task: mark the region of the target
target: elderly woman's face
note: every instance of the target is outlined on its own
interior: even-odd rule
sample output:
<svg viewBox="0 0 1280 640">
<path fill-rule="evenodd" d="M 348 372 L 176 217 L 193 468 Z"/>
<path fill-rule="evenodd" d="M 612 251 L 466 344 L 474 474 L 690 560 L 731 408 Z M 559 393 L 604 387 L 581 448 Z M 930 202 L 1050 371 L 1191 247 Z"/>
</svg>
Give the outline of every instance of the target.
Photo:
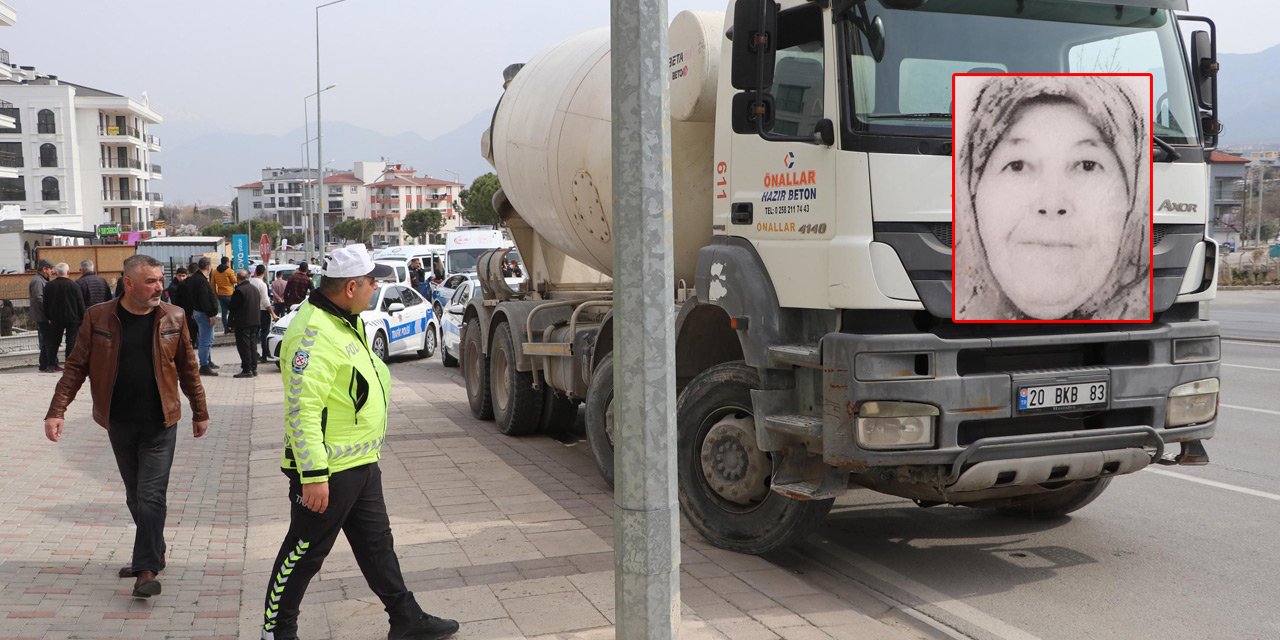
<svg viewBox="0 0 1280 640">
<path fill-rule="evenodd" d="M 1028 316 L 1047 319 L 1058 318 L 1070 313 L 1098 292 L 1115 263 L 1128 205 L 1124 174 L 1116 156 L 1081 108 L 1071 104 L 1052 104 L 1027 107 L 994 150 L 976 187 L 975 200 L 978 229 L 992 270 L 1006 296 Z"/>
</svg>

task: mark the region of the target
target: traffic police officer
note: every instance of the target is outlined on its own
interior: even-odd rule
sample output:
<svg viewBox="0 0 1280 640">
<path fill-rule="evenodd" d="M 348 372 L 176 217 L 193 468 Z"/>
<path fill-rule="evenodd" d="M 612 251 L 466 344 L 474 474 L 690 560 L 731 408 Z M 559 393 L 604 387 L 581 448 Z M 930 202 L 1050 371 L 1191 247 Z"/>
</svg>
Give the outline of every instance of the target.
<svg viewBox="0 0 1280 640">
<path fill-rule="evenodd" d="M 458 630 L 457 622 L 425 614 L 405 585 L 394 547 L 377 461 L 386 436 L 390 381 L 388 368 L 370 351 L 359 312 L 366 309 L 377 290 L 374 278 L 391 275 L 391 267 L 374 264 L 363 244 L 356 244 L 334 251 L 319 285 L 297 312 L 284 337 L 280 352 L 285 396 L 285 442 L 281 465 L 290 483 L 291 522 L 269 579 L 262 638 L 270 640 L 296 638 L 299 607 L 309 581 L 320 569 L 340 530 L 345 533 L 369 587 L 382 601 L 390 618 L 389 638 L 445 638 Z"/>
</svg>

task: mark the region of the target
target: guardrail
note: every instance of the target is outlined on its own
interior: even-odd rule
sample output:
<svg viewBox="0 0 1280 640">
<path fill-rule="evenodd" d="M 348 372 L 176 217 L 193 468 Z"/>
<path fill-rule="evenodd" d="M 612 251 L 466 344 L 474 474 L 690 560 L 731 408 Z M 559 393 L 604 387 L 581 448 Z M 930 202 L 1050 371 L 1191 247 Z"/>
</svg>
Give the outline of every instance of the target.
<svg viewBox="0 0 1280 640">
<path fill-rule="evenodd" d="M 143 165 L 139 160 L 133 159 L 126 159 L 122 160 L 118 158 L 108 157 L 103 157 L 100 163 L 102 168 L 134 169 L 139 170 L 143 169 Z"/>
<path fill-rule="evenodd" d="M 38 334 L 33 331 L 27 331 L 10 336 L 0 337 L 0 356 L 12 355 L 39 354 Z"/>
<path fill-rule="evenodd" d="M 23 158 L 20 154 L 11 152 L 0 151 L 0 166 L 12 168 L 23 168 Z"/>
</svg>

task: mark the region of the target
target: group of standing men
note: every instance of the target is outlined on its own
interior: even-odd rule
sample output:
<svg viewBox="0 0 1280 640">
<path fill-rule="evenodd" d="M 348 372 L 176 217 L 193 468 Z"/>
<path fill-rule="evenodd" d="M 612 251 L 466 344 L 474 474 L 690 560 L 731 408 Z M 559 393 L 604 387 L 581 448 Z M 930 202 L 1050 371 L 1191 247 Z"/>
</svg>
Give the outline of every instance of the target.
<svg viewBox="0 0 1280 640">
<path fill-rule="evenodd" d="M 58 353 L 65 335 L 66 344 L 65 353 L 68 358 L 75 347 L 78 330 L 88 307 L 112 299 L 112 291 L 106 280 L 96 274 L 93 260 L 85 260 L 80 263 L 80 280 L 71 280 L 69 264 L 63 263 L 53 264 L 43 259 L 38 262 L 36 274 L 32 276 L 28 287 L 29 299 L 28 318 L 36 328 L 39 348 L 39 371 L 44 372 L 60 372 L 64 369 L 59 362 Z"/>
</svg>

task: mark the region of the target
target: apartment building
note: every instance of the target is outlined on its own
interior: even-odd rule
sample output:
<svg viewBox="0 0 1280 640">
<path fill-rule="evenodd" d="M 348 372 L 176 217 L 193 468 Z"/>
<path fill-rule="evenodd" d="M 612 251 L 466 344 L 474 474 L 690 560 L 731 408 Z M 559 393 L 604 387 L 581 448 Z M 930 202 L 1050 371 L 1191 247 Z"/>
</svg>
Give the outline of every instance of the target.
<svg viewBox="0 0 1280 640">
<path fill-rule="evenodd" d="M 398 245 L 414 242 L 403 233 L 401 222 L 404 215 L 416 209 L 434 208 L 440 210 L 444 218 L 443 233 L 453 229 L 461 224 L 457 203 L 463 184 L 426 177 L 415 177 L 414 170 L 401 164 L 383 161 L 363 161 L 354 163 L 350 171 L 326 170 L 319 205 L 326 218 L 326 232 L 330 234 L 338 221 L 350 218 L 377 220 L 378 226 L 373 235 L 374 245 Z M 304 235 L 302 209 L 310 212 L 314 206 L 312 192 L 315 187 L 316 172 L 285 168 L 262 170 L 262 180 L 236 187 L 240 216 L 268 218 L 281 222 L 286 234 Z M 312 214 L 313 225 L 317 218 Z"/>
<path fill-rule="evenodd" d="M 1214 150 L 1209 157 L 1212 186 L 1211 200 L 1213 209 L 1211 224 L 1211 237 L 1222 243 L 1231 242 L 1240 247 L 1240 233 L 1245 214 L 1243 210 L 1246 181 L 1246 173 L 1249 167 L 1250 161 L 1244 157 Z M 1251 216 L 1257 212 L 1248 212 Z"/>
<path fill-rule="evenodd" d="M 162 177 L 162 170 L 152 157 L 161 150 L 160 141 L 150 130 L 163 120 L 145 100 L 141 101 L 59 79 L 28 66 L 15 67 L 4 64 L 9 77 L 0 79 L 0 117 L 9 128 L 0 128 L 0 164 L 9 164 L 0 175 L 0 204 L 16 204 L 21 210 L 24 232 L 84 240 L 93 238 L 97 229 L 107 230 L 113 238 L 154 230 L 154 216 L 163 204 L 161 194 L 154 189 L 154 182 Z"/>
</svg>

